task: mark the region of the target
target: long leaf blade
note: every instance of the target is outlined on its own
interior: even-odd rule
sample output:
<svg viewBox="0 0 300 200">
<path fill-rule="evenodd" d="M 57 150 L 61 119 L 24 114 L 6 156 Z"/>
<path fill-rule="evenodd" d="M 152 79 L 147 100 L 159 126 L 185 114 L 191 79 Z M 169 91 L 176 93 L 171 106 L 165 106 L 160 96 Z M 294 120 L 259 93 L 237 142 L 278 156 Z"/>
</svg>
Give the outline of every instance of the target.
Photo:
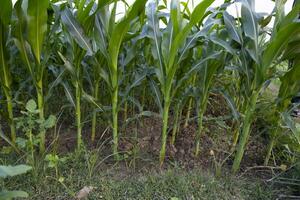
<svg viewBox="0 0 300 200">
<path fill-rule="evenodd" d="M 36 59 L 38 63 L 40 63 L 42 48 L 43 43 L 46 31 L 47 31 L 47 17 L 48 19 L 47 11 L 49 3 L 49 1 L 47 0 L 29 0 L 28 3 L 28 11 L 27 9 L 28 17 L 28 41 L 30 44 Z"/>
</svg>

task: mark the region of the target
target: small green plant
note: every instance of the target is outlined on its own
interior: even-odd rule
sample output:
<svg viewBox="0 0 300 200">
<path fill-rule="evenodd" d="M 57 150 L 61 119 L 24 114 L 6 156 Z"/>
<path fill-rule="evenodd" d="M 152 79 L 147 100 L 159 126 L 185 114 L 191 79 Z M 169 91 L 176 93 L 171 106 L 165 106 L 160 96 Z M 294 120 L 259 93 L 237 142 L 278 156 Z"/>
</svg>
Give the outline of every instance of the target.
<svg viewBox="0 0 300 200">
<path fill-rule="evenodd" d="M 48 163 L 47 167 L 50 168 L 54 168 L 55 170 L 55 174 L 57 179 L 60 179 L 59 175 L 59 171 L 58 168 L 59 164 L 61 164 L 65 163 L 67 158 L 65 157 L 61 158 L 56 154 L 47 154 L 45 158 L 45 161 L 49 162 Z"/>
<path fill-rule="evenodd" d="M 210 149 L 209 155 L 213 157 L 213 160 L 215 169 L 215 173 L 216 177 L 221 177 L 222 173 L 222 168 L 223 166 L 230 157 L 233 154 L 231 153 L 223 159 L 219 160 L 215 154 L 215 151 L 211 150 Z"/>
<path fill-rule="evenodd" d="M 19 147 L 26 150 L 26 152 L 30 152 L 30 156 L 28 158 L 29 164 L 30 162 L 33 166 L 35 162 L 34 154 L 35 156 L 35 147 L 39 145 L 40 139 L 40 135 L 34 133 L 41 133 L 51 128 L 55 125 L 56 121 L 56 117 L 52 115 L 51 115 L 45 120 L 38 117 L 39 111 L 39 110 L 35 101 L 31 99 L 27 103 L 25 107 L 25 111 L 21 111 L 22 116 L 16 119 L 17 123 L 17 128 L 22 130 L 25 134 L 26 138 L 22 138 L 18 137 L 16 141 Z"/>
<path fill-rule="evenodd" d="M 31 167 L 26 165 L 8 166 L 0 165 L 0 182 L 4 181 L 3 179 L 7 178 L 8 177 L 12 177 L 18 175 L 23 174 L 32 169 Z M 0 192 L 0 200 L 9 200 L 15 198 L 27 198 L 28 196 L 28 194 L 26 192 L 22 191 L 13 191 L 3 190 L 3 188 Z"/>
</svg>

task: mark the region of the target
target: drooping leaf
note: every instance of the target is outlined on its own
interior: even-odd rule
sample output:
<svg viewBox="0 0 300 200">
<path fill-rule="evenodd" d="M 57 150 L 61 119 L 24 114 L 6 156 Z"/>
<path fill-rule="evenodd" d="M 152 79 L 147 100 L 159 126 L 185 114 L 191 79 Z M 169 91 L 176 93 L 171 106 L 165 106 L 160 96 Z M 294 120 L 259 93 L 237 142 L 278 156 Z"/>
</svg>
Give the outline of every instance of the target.
<svg viewBox="0 0 300 200">
<path fill-rule="evenodd" d="M 230 53 L 230 54 L 235 55 L 235 51 L 230 45 L 227 41 L 225 41 L 220 38 L 216 36 L 212 36 L 211 38 L 210 36 L 210 40 L 216 44 L 222 47 Z"/>
<path fill-rule="evenodd" d="M 263 54 L 263 59 L 262 64 L 263 70 L 267 70 L 265 69 L 270 66 L 274 60 L 280 56 L 280 54 L 282 54 L 285 48 L 291 39 L 293 35 L 300 32 L 300 24 L 298 23 L 292 23 L 290 24 L 285 26 L 275 35 L 277 36 L 273 38 L 271 42 L 267 47 Z"/>
<path fill-rule="evenodd" d="M 0 194 L 0 200 L 9 200 L 17 198 L 28 198 L 28 194 L 26 192 L 22 191 L 1 191 Z"/>
<path fill-rule="evenodd" d="M 163 109 L 162 104 L 163 106 L 162 100 L 161 93 L 159 89 L 153 80 L 150 80 L 150 87 L 152 91 L 154 94 L 154 99 L 159 109 L 160 114 L 162 115 L 163 111 Z"/>
<path fill-rule="evenodd" d="M 241 44 L 242 42 L 242 40 L 239 33 L 237 29 L 236 23 L 234 17 L 233 17 L 230 15 L 225 11 L 223 14 L 225 26 L 226 26 L 228 32 L 232 39 Z"/>
<path fill-rule="evenodd" d="M 85 34 L 83 29 L 80 24 L 76 21 L 76 19 L 73 15 L 71 11 L 67 8 L 61 12 L 61 18 L 63 23 L 67 28 L 70 33 L 79 46 L 85 50 L 86 50 L 88 55 L 92 55 L 93 51 L 91 46 L 90 41 L 86 35 Z"/>
<path fill-rule="evenodd" d="M 11 177 L 14 176 L 21 174 L 23 174 L 27 172 L 33 168 L 27 165 L 8 166 L 0 165 L 0 176 L 1 178 L 5 178 L 9 176 Z"/>
<path fill-rule="evenodd" d="M 226 91 L 221 91 L 221 93 L 225 99 L 230 109 L 235 120 L 238 120 L 239 118 L 239 113 L 237 109 L 236 105 L 232 97 L 228 94 L 227 93 Z"/>
</svg>

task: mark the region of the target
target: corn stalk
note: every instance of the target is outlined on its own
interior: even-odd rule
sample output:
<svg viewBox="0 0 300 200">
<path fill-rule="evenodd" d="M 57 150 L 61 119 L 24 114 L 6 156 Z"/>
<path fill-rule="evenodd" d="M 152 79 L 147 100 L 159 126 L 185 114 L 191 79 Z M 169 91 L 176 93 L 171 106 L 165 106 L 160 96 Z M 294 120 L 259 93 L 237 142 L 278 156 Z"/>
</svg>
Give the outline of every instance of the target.
<svg viewBox="0 0 300 200">
<path fill-rule="evenodd" d="M 162 165 L 164 161 L 166 152 L 167 134 L 169 115 L 169 111 L 171 103 L 172 96 L 173 82 L 174 78 L 182 60 L 182 57 L 178 55 L 180 49 L 184 44 L 189 34 L 195 25 L 202 22 L 206 13 L 206 9 L 211 5 L 213 1 L 209 0 L 205 0 L 198 4 L 195 8 L 190 17 L 189 21 L 186 25 L 182 25 L 182 17 L 180 11 L 179 4 L 178 0 L 171 1 L 171 6 L 170 19 L 168 25 L 168 30 L 170 30 L 166 38 L 162 42 L 161 37 L 161 31 L 159 28 L 159 22 L 157 14 L 158 14 L 157 6 L 155 2 L 150 2 L 147 8 L 147 14 L 149 23 L 150 33 L 150 37 L 152 40 L 153 47 L 155 50 L 155 55 L 153 56 L 157 61 L 157 67 L 156 76 L 160 83 L 160 89 L 163 97 L 163 109 L 161 114 L 163 123 L 162 132 L 162 138 L 160 154 L 160 165 Z M 186 53 L 184 48 L 182 55 Z"/>
<path fill-rule="evenodd" d="M 11 1 L 5 1 L 2 6 L 4 7 L 0 10 L 0 80 L 2 88 L 6 97 L 6 104 L 10 129 L 10 136 L 12 144 L 15 144 L 16 138 L 16 130 L 14 121 L 13 108 L 13 102 L 11 86 L 11 76 L 10 69 L 8 63 L 9 58 L 9 54 L 7 50 L 8 46 L 7 46 L 10 22 L 11 20 L 12 9 L 12 5 Z"/>
<path fill-rule="evenodd" d="M 236 28 L 234 19 L 227 14 L 224 15 L 224 21 L 231 39 L 240 44 L 241 57 L 239 56 L 240 63 L 239 64 L 241 68 L 239 72 L 242 82 L 243 80 L 245 90 L 243 93 L 245 102 L 244 103 L 245 107 L 244 112 L 244 116 L 240 132 L 239 143 L 237 148 L 232 170 L 235 174 L 239 169 L 240 165 L 250 133 L 257 101 L 261 90 L 265 82 L 271 78 L 268 72 L 268 70 L 272 65 L 274 61 L 277 61 L 285 50 L 292 38 L 291 36 L 299 32 L 300 28 L 299 24 L 293 21 L 294 18 L 288 15 L 284 18 L 280 20 L 280 23 L 275 23 L 276 27 L 274 30 L 270 41 L 265 44 L 259 42 L 260 30 L 263 27 L 259 23 L 256 13 L 254 11 L 254 2 L 249 0 L 242 0 L 242 17 L 241 21 L 242 25 L 241 29 Z"/>
<path fill-rule="evenodd" d="M 20 51 L 21 57 L 30 74 L 34 84 L 36 92 L 38 105 L 39 115 L 40 120 L 44 122 L 44 104 L 43 79 L 44 75 L 45 63 L 41 62 L 44 39 L 47 31 L 47 11 L 49 4 L 49 0 L 27 0 L 29 1 L 18 0 L 15 5 L 15 8 L 18 20 L 16 26 L 15 41 L 16 45 Z M 40 134 L 40 151 L 43 152 L 45 151 L 45 130 L 41 130 Z M 24 10 L 22 5 L 26 3 L 28 4 L 27 10 Z M 31 58 L 33 54 L 33 60 Z"/>
</svg>

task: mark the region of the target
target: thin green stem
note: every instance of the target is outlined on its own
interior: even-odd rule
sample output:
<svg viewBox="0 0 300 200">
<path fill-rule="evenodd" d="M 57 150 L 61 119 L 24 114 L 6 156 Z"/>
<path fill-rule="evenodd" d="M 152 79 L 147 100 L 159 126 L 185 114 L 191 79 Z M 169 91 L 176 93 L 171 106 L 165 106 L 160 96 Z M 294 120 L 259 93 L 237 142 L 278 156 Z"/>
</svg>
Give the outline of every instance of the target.
<svg viewBox="0 0 300 200">
<path fill-rule="evenodd" d="M 237 120 L 236 120 L 232 123 L 234 123 L 232 129 L 233 127 L 233 139 L 231 147 L 232 150 L 234 150 L 238 141 L 240 131 L 238 126 L 239 124 Z"/>
<path fill-rule="evenodd" d="M 202 126 L 203 122 L 203 114 L 202 110 L 201 110 L 198 115 L 198 128 L 196 134 L 196 143 L 195 152 L 195 156 L 198 156 L 200 151 L 200 141 L 202 130 L 203 124 Z"/>
<path fill-rule="evenodd" d="M 115 159 L 115 160 L 119 160 L 118 147 L 118 86 L 116 86 L 113 92 L 112 101 L 112 119 L 113 137 L 113 152 Z"/>
<path fill-rule="evenodd" d="M 239 170 L 241 161 L 244 154 L 245 148 L 249 137 L 251 124 L 252 124 L 253 116 L 256 106 L 257 99 L 259 94 L 259 92 L 254 91 L 250 98 L 250 100 L 248 104 L 246 109 L 246 113 L 245 117 L 243 121 L 242 131 L 241 132 L 240 139 L 237 151 L 235 157 L 234 162 L 232 168 L 233 173 L 235 173 Z"/>
<path fill-rule="evenodd" d="M 29 141 L 30 150 L 31 156 L 31 165 L 34 166 L 35 166 L 34 157 L 34 149 L 33 142 L 32 129 L 30 129 L 28 133 Z"/>
<path fill-rule="evenodd" d="M 185 120 L 184 127 L 185 129 L 188 125 L 190 119 L 191 111 L 193 103 L 193 99 L 191 96 L 189 99 L 187 112 L 186 115 Z M 196 80 L 196 75 L 194 75 L 192 79 L 192 84 L 194 87 Z"/>
<path fill-rule="evenodd" d="M 208 89 L 207 87 L 206 91 L 201 100 L 198 112 L 198 118 L 197 122 L 198 126 L 198 129 L 196 133 L 196 141 L 195 156 L 198 156 L 200 151 L 200 143 L 201 135 L 203 127 L 203 117 L 206 110 L 209 94 Z"/>
<path fill-rule="evenodd" d="M 75 110 L 76 114 L 76 118 L 77 134 L 77 150 L 79 150 L 81 146 L 82 142 L 82 133 L 81 116 L 81 89 L 78 83 L 77 83 L 75 87 L 76 102 L 76 109 L 75 107 L 76 111 Z"/>
<path fill-rule="evenodd" d="M 93 113 L 92 119 L 92 123 L 91 138 L 92 142 L 94 142 L 96 133 L 97 116 L 97 112 L 95 110 Z M 94 97 L 97 101 L 98 100 L 99 86 L 99 81 L 96 81 L 95 84 Z"/>
<path fill-rule="evenodd" d="M 8 115 L 10 122 L 9 122 L 11 134 L 11 140 L 14 145 L 16 141 L 16 131 L 14 119 L 13 113 L 13 109 L 12 98 L 10 94 L 8 94 L 6 95 L 7 103 L 7 107 Z"/>
<path fill-rule="evenodd" d="M 269 162 L 272 152 L 273 148 L 275 144 L 275 137 L 271 137 L 271 139 L 268 146 L 267 151 L 267 153 L 264 161 L 264 165 L 267 166 Z"/>
<path fill-rule="evenodd" d="M 169 95 L 166 95 L 164 107 L 163 112 L 163 120 L 162 137 L 162 143 L 160 153 L 160 166 L 162 166 L 164 162 L 166 152 L 167 134 L 168 125 L 169 109 L 170 106 Z"/>
<path fill-rule="evenodd" d="M 186 116 L 185 119 L 184 127 L 185 129 L 188 125 L 190 119 L 191 109 L 193 101 L 193 99 L 191 96 L 189 100 Z"/>
<path fill-rule="evenodd" d="M 36 88 L 37 94 L 38 105 L 39 113 L 39 117 L 41 121 L 44 121 L 44 100 L 43 91 L 43 87 L 42 78 L 37 84 Z M 40 134 L 40 153 L 44 153 L 45 149 L 45 129 L 41 130 L 39 134 Z"/>
<path fill-rule="evenodd" d="M 178 103 L 175 110 L 175 118 L 173 124 L 172 136 L 171 141 L 171 145 L 174 145 L 176 139 L 176 135 L 178 130 L 179 112 L 180 114 L 179 109 L 180 111 L 179 107 L 180 109 L 179 103 Z"/>
</svg>

